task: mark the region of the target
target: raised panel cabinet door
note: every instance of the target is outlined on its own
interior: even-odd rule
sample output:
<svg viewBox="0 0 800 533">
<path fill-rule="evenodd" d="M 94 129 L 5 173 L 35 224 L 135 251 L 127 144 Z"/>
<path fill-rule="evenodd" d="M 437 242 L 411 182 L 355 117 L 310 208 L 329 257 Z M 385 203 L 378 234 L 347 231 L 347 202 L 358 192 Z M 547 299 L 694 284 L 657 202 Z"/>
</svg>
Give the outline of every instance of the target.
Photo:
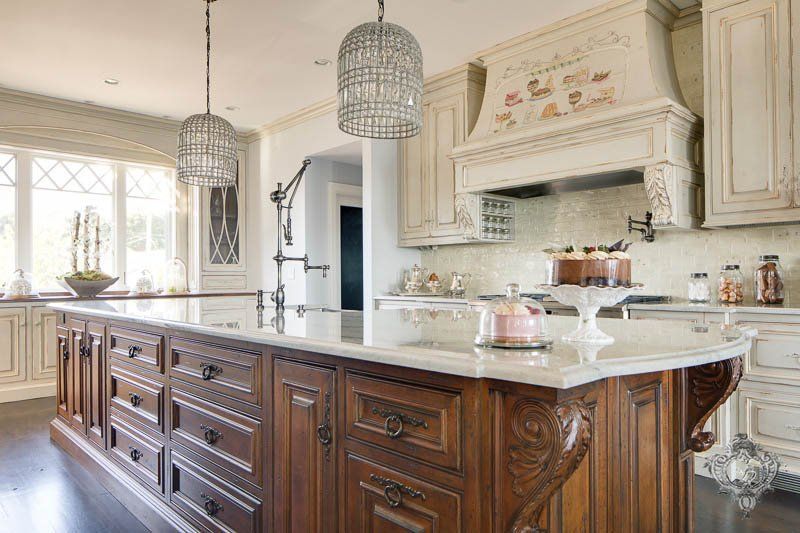
<svg viewBox="0 0 800 533">
<path fill-rule="evenodd" d="M 716 218 L 724 224 L 739 224 L 764 221 L 765 211 L 792 208 L 794 183 L 791 146 L 791 36 L 789 0 L 748 0 L 707 14 L 708 76 L 707 100 L 709 116 L 706 141 L 710 143 L 711 169 L 706 173 L 710 197 L 710 206 L 707 223 L 714 224 Z"/>
<path fill-rule="evenodd" d="M 456 187 L 455 164 L 449 157 L 454 147 L 464 142 L 466 134 L 464 125 L 465 117 L 465 96 L 461 93 L 430 104 L 427 141 L 428 169 L 430 197 L 431 234 L 436 237 L 457 235 L 462 232 L 458 221 L 455 204 L 455 191 Z"/>
<path fill-rule="evenodd" d="M 105 373 L 105 348 L 106 326 L 100 323 L 89 322 L 87 326 L 87 332 L 84 362 L 86 369 L 85 391 L 87 432 L 89 439 L 101 448 L 105 449 L 105 397 L 104 393 Z"/>
<path fill-rule="evenodd" d="M 57 356 L 58 363 L 57 372 L 57 414 L 67 421 L 70 417 L 72 396 L 72 355 L 70 349 L 69 328 L 62 326 L 57 326 L 56 330 Z"/>
<path fill-rule="evenodd" d="M 426 145 L 429 107 L 425 106 L 423 110 L 423 126 L 421 134 L 407 139 L 400 142 L 399 164 L 400 168 L 398 213 L 399 219 L 399 237 L 401 241 L 409 239 L 417 239 L 430 236 L 429 191 L 427 172 L 427 164 Z"/>
<path fill-rule="evenodd" d="M 71 391 L 71 400 L 69 404 L 69 422 L 78 431 L 86 435 L 86 394 L 87 366 L 84 362 L 85 354 L 84 348 L 86 325 L 85 321 L 70 318 L 69 323 L 70 355 L 71 362 L 70 367 L 72 376 Z"/>
<path fill-rule="evenodd" d="M 25 329 L 26 325 L 25 314 L 25 308 L 0 308 L 0 383 L 23 381 L 26 379 L 26 352 Z"/>
<path fill-rule="evenodd" d="M 274 432 L 273 442 L 274 450 L 274 513 L 275 531 L 297 533 L 335 531 L 337 520 L 335 487 L 336 475 L 336 447 L 334 382 L 335 370 L 275 358 L 273 378 Z"/>
<path fill-rule="evenodd" d="M 60 352 L 56 333 L 57 313 L 44 307 L 35 307 L 31 309 L 32 327 L 32 379 L 36 380 L 43 379 L 52 379 L 56 377 L 56 373 L 59 362 Z"/>
</svg>

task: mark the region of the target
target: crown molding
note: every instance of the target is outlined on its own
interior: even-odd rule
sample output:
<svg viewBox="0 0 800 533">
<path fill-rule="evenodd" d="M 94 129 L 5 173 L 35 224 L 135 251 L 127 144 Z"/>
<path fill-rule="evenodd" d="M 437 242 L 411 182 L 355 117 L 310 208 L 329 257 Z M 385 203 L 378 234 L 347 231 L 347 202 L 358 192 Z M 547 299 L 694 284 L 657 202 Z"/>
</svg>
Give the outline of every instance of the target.
<svg viewBox="0 0 800 533">
<path fill-rule="evenodd" d="M 251 143 L 268 136 L 290 128 L 307 121 L 327 114 L 335 111 L 337 107 L 337 98 L 333 96 L 304 108 L 284 116 L 274 121 L 246 133 L 243 138 L 245 143 Z"/>
</svg>

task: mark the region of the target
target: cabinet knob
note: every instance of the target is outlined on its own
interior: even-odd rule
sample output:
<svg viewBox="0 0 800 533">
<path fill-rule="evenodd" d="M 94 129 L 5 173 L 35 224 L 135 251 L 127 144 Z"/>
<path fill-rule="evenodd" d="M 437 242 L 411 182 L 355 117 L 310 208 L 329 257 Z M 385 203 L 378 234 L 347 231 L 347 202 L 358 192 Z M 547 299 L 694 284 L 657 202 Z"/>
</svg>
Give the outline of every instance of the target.
<svg viewBox="0 0 800 533">
<path fill-rule="evenodd" d="M 218 512 L 223 510 L 223 506 L 210 496 L 202 492 L 200 497 L 204 499 L 204 507 L 207 515 L 212 517 L 216 515 Z"/>
<path fill-rule="evenodd" d="M 130 394 L 129 392 L 130 402 L 133 407 L 138 407 L 142 404 L 143 400 L 142 396 L 136 393 L 131 392 Z"/>
<path fill-rule="evenodd" d="M 129 452 L 130 457 L 133 462 L 138 462 L 141 458 L 143 454 L 137 449 L 133 446 L 129 446 L 130 454 Z"/>
<path fill-rule="evenodd" d="M 202 431 L 203 429 L 205 442 L 209 445 L 214 445 L 217 441 L 223 437 L 222 433 L 216 429 L 203 423 L 200 427 Z"/>
<path fill-rule="evenodd" d="M 214 364 L 206 363 L 201 363 L 200 366 L 202 370 L 202 379 L 205 381 L 210 381 L 216 376 L 222 373 L 222 368 Z"/>
<path fill-rule="evenodd" d="M 380 486 L 384 488 L 384 496 L 388 505 L 393 508 L 399 507 L 402 503 L 404 494 L 414 498 L 419 498 L 424 501 L 426 497 L 424 493 L 414 489 L 400 482 L 374 474 L 370 474 L 370 480 L 376 483 Z"/>
</svg>

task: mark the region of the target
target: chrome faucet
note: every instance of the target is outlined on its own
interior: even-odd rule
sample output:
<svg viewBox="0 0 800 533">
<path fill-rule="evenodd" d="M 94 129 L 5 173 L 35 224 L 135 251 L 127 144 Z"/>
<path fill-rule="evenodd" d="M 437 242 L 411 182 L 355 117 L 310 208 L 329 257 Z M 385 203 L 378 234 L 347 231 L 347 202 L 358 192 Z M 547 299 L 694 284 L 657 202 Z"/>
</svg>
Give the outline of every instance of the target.
<svg viewBox="0 0 800 533">
<path fill-rule="evenodd" d="M 276 206 L 278 217 L 278 230 L 277 253 L 273 258 L 277 266 L 277 288 L 271 295 L 271 299 L 275 304 L 277 313 L 283 313 L 285 306 L 285 286 L 283 282 L 282 266 L 284 262 L 291 261 L 303 262 L 304 271 L 307 275 L 309 270 L 322 270 L 323 278 L 326 278 L 331 265 L 323 265 L 315 266 L 309 265 L 308 253 L 301 257 L 291 257 L 283 255 L 283 242 L 288 246 L 293 246 L 291 211 L 297 190 L 307 168 L 311 163 L 311 159 L 305 159 L 297 173 L 285 187 L 278 181 L 277 189 L 270 194 L 270 199 Z M 286 210 L 286 224 L 283 223 L 283 210 Z M 288 197 L 288 203 L 284 203 Z"/>
</svg>

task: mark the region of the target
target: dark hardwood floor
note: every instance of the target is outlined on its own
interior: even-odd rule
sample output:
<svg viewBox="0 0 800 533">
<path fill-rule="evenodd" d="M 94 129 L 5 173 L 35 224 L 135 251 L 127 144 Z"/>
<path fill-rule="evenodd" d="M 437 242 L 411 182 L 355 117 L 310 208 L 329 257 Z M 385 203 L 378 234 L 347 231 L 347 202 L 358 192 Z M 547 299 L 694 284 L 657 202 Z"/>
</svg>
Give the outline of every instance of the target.
<svg viewBox="0 0 800 533">
<path fill-rule="evenodd" d="M 69 460 L 68 455 L 50 442 L 48 424 L 55 412 L 53 397 L 0 405 L 0 532 L 38 533 L 42 532 L 65 533 L 123 532 L 130 533 L 148 530 L 91 476 L 85 469 Z M 800 533 L 800 495 L 779 491 L 767 495 L 748 520 L 743 520 L 736 505 L 725 495 L 718 494 L 715 482 L 697 475 L 695 493 L 696 533 Z"/>
</svg>

